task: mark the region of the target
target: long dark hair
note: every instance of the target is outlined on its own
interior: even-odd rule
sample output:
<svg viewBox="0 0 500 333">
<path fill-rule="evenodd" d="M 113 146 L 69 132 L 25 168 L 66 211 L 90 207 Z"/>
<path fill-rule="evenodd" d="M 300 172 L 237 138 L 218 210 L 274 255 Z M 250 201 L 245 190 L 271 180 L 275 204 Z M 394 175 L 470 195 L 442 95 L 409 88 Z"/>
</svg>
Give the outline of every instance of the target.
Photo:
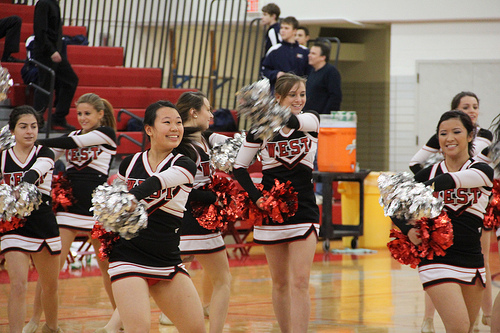
<svg viewBox="0 0 500 333">
<path fill-rule="evenodd" d="M 436 134 L 439 138 L 439 127 L 441 123 L 447 120 L 452 119 L 459 119 L 465 128 L 468 136 L 472 134 L 473 139 L 475 136 L 476 127 L 473 124 L 471 119 L 465 112 L 458 110 L 451 110 L 443 113 L 438 123 L 436 130 Z M 472 153 L 474 146 L 472 139 L 468 144 L 468 152 L 470 157 L 473 157 Z"/>
<path fill-rule="evenodd" d="M 40 114 L 32 107 L 28 105 L 22 105 L 14 108 L 13 109 L 10 114 L 9 117 L 8 126 L 9 124 L 9 130 L 14 131 L 15 128 L 20 117 L 26 114 L 34 116 L 40 129 L 42 121 Z"/>
<path fill-rule="evenodd" d="M 145 111 L 144 122 L 144 126 L 154 126 L 157 114 L 158 109 L 165 107 L 175 109 L 178 113 L 178 111 L 174 104 L 169 101 L 161 100 L 151 104 L 147 107 Z M 189 137 L 194 133 L 188 128 L 184 128 L 184 133 L 181 141 L 179 145 L 174 150 L 185 155 L 191 159 L 196 162 L 197 156 L 195 151 L 192 145 L 193 140 Z M 151 138 L 148 136 L 149 140 Z M 145 128 L 142 129 L 145 131 Z"/>
</svg>

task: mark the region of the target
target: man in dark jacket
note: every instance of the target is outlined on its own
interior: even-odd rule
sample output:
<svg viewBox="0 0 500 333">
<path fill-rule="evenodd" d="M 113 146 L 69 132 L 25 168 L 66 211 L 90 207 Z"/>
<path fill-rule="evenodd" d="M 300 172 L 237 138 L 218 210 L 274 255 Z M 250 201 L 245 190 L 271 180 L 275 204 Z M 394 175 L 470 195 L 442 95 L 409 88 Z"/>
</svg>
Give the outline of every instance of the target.
<svg viewBox="0 0 500 333">
<path fill-rule="evenodd" d="M 306 84 L 306 90 L 307 100 L 304 109 L 316 111 L 321 114 L 328 114 L 332 111 L 339 111 L 341 106 L 342 97 L 341 84 L 341 77 L 339 72 L 333 65 L 329 63 L 330 52 L 331 46 L 323 42 L 316 42 L 311 48 L 308 57 L 309 63 L 313 68 L 308 77 Z"/>
<path fill-rule="evenodd" d="M 65 52 L 63 52 L 62 29 L 62 24 L 59 5 L 57 0 L 39 0 L 35 6 L 34 17 L 34 33 L 35 37 L 34 58 L 43 64 L 51 68 L 55 71 L 55 113 L 51 115 L 52 119 L 52 128 L 56 130 L 70 131 L 76 129 L 66 122 L 66 117 L 69 111 L 78 83 L 78 78 L 67 59 Z M 44 114 L 49 102 L 48 96 L 37 89 L 34 95 L 34 109 Z M 39 85 L 46 90 L 50 90 L 50 81 L 51 77 L 49 73 L 43 69 L 39 69 Z"/>
<path fill-rule="evenodd" d="M 262 74 L 269 79 L 273 90 L 276 79 L 285 73 L 290 72 L 300 76 L 308 75 L 310 68 L 308 64 L 308 58 L 309 50 L 305 47 L 298 44 L 295 39 L 296 31 L 299 25 L 298 21 L 294 17 L 288 16 L 281 22 L 280 33 L 283 40 L 282 42 L 270 48 L 262 64 Z"/>
</svg>

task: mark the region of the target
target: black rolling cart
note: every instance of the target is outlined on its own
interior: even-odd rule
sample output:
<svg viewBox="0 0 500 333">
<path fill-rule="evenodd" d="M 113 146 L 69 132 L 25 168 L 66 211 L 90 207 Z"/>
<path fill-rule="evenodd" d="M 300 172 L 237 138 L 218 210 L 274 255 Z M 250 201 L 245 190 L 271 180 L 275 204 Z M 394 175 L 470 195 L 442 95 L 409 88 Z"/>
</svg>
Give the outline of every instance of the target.
<svg viewBox="0 0 500 333">
<path fill-rule="evenodd" d="M 372 170 L 362 170 L 352 173 L 325 172 L 313 171 L 313 180 L 317 183 L 322 183 L 322 193 L 323 197 L 322 212 L 322 218 L 320 228 L 320 237 L 323 238 L 323 250 L 328 253 L 330 249 L 330 240 L 338 240 L 344 237 L 354 237 L 351 242 L 351 246 L 354 250 L 358 245 L 358 238 L 363 235 L 364 213 L 364 180 Z M 332 224 L 332 182 L 337 181 L 359 182 L 359 225 Z"/>
</svg>

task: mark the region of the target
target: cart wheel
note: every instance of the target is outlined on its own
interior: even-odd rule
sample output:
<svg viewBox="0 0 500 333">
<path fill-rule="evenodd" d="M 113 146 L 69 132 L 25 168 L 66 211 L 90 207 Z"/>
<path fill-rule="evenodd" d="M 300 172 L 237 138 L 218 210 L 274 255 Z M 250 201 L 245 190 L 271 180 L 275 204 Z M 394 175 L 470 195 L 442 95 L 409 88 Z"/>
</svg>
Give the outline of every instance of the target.
<svg viewBox="0 0 500 333">
<path fill-rule="evenodd" d="M 329 252 L 330 248 L 330 241 L 329 239 L 325 239 L 323 242 L 323 251 L 325 252 Z"/>
<path fill-rule="evenodd" d="M 358 243 L 358 239 L 359 238 L 355 237 L 351 240 L 351 247 L 352 249 L 356 249 L 357 248 L 359 244 Z"/>
</svg>

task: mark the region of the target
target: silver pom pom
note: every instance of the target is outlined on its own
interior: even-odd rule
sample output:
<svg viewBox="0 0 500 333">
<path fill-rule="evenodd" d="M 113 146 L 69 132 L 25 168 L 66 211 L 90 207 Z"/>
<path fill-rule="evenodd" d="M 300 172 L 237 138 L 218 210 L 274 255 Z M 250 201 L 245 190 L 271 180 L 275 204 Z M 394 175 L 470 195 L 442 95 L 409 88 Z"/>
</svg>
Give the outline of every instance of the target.
<svg viewBox="0 0 500 333">
<path fill-rule="evenodd" d="M 210 152 L 210 161 L 213 168 L 217 169 L 226 173 L 231 173 L 238 153 L 246 137 L 245 133 L 235 133 L 234 137 L 227 139 L 222 143 L 213 147 Z"/>
<path fill-rule="evenodd" d="M 488 156 L 491 159 L 492 163 L 493 166 L 496 172 L 500 172 L 500 141 L 498 141 L 490 146 L 490 150 Z"/>
<path fill-rule="evenodd" d="M 439 215 L 444 206 L 442 199 L 434 197 L 432 188 L 421 183 L 416 182 L 411 174 L 405 172 L 394 174 L 382 173 L 378 179 L 378 185 L 380 192 L 380 203 L 383 208 L 386 216 L 407 220 L 419 220 L 423 218 L 433 218 Z"/>
<path fill-rule="evenodd" d="M 6 125 L 0 129 L 0 151 L 9 149 L 15 145 L 15 138 L 13 134 L 11 132 L 9 128 L 9 125 Z"/>
<path fill-rule="evenodd" d="M 424 164 L 424 168 L 438 163 L 444 160 L 444 157 L 442 153 L 438 152 L 433 154 L 426 160 Z"/>
<path fill-rule="evenodd" d="M 38 189 L 36 185 L 25 182 L 21 182 L 21 183 L 14 187 L 13 191 L 18 193 L 20 197 L 16 200 L 15 207 L 15 214 L 20 218 L 29 216 L 33 210 L 37 210 L 42 200 L 42 196 Z"/>
<path fill-rule="evenodd" d="M 0 66 L 0 101 L 6 100 L 8 91 L 13 84 L 13 81 L 7 69 Z"/>
<path fill-rule="evenodd" d="M 11 186 L 6 184 L 0 184 L 0 205 L 1 219 L 6 220 L 10 220 L 16 213 L 15 206 L 16 208 L 16 199 Z"/>
<path fill-rule="evenodd" d="M 247 119 L 251 124 L 250 132 L 260 139 L 265 140 L 273 137 L 276 132 L 286 125 L 291 115 L 289 108 L 281 107 L 270 93 L 270 85 L 268 79 L 263 79 L 244 87 L 238 92 L 239 102 L 238 110 L 239 116 Z"/>
<path fill-rule="evenodd" d="M 116 232 L 122 237 L 128 240 L 137 236 L 139 231 L 147 227 L 148 217 L 147 212 L 144 205 L 137 200 L 134 195 L 129 193 L 125 182 L 115 179 L 112 185 L 104 184 L 97 187 L 94 191 L 92 199 L 93 208 L 90 209 L 94 212 L 94 218 L 108 231 Z"/>
</svg>

